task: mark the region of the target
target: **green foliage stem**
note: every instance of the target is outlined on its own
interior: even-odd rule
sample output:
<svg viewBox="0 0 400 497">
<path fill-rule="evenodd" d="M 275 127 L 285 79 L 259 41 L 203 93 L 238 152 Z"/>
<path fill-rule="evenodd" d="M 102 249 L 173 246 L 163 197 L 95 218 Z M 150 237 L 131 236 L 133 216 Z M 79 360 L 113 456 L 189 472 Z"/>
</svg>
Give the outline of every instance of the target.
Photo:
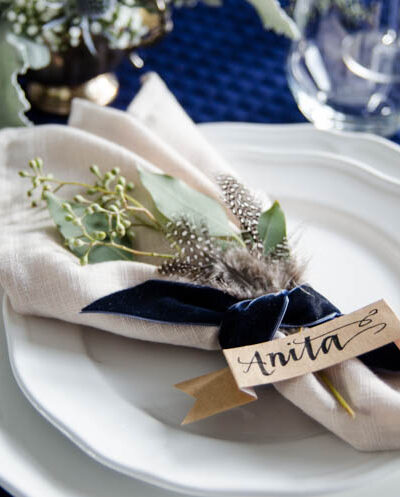
<svg viewBox="0 0 400 497">
<path fill-rule="evenodd" d="M 147 227 L 163 232 L 163 227 L 151 212 L 129 193 L 134 189 L 134 185 L 126 180 L 120 173 L 119 169 L 115 168 L 103 175 L 95 164 L 89 169 L 95 177 L 95 184 L 90 184 L 74 181 L 65 181 L 56 179 L 50 174 L 45 174 L 43 170 L 43 163 L 41 159 L 36 159 L 29 162 L 30 171 L 20 171 L 20 176 L 29 179 L 33 186 L 27 191 L 28 197 L 32 197 L 35 190 L 39 189 L 41 199 L 46 201 L 50 213 L 61 234 L 64 238 L 69 249 L 80 258 L 82 264 L 122 259 L 129 260 L 136 256 L 145 256 L 159 258 L 171 258 L 171 254 L 164 254 L 153 251 L 143 251 L 132 248 L 131 243 L 135 236 L 134 226 L 138 225 Z M 78 186 L 84 188 L 90 199 L 82 195 L 75 195 L 73 202 L 64 202 L 54 194 L 66 186 Z M 35 208 L 38 204 L 38 200 L 33 200 L 31 204 Z"/>
</svg>

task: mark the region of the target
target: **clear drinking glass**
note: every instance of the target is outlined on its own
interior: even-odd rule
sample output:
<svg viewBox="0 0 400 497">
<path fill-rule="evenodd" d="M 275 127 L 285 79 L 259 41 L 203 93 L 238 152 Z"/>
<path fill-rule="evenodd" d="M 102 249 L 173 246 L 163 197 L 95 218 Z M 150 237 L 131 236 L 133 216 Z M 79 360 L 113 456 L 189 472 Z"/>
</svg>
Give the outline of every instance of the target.
<svg viewBox="0 0 400 497">
<path fill-rule="evenodd" d="M 293 43 L 288 59 L 287 69 L 289 85 L 300 109 L 307 118 L 320 128 L 365 131 L 391 136 L 400 126 L 400 0 L 297 0 L 294 9 L 294 16 L 302 33 L 301 39 Z"/>
</svg>

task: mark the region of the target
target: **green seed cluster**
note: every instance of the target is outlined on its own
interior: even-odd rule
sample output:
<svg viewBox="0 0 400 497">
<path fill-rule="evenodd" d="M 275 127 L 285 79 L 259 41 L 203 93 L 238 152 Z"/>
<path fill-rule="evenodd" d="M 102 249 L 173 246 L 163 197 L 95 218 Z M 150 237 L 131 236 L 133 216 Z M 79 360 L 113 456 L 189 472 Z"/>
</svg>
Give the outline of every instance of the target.
<svg viewBox="0 0 400 497">
<path fill-rule="evenodd" d="M 53 175 L 49 174 L 45 176 L 43 172 L 43 162 L 41 158 L 37 158 L 29 161 L 29 166 L 32 171 L 19 171 L 19 176 L 25 178 L 29 178 L 31 182 L 32 186 L 27 192 L 27 196 L 30 198 L 32 197 L 35 190 L 39 189 L 41 190 L 40 199 L 45 200 L 46 196 L 46 192 L 50 191 L 50 187 L 48 182 L 53 180 Z M 38 207 L 38 201 L 36 200 L 31 200 L 31 207 Z"/>
<path fill-rule="evenodd" d="M 98 245 L 111 246 L 137 255 L 150 255 L 158 257 L 170 257 L 166 254 L 141 253 L 131 248 L 131 244 L 135 237 L 135 226 L 143 226 L 159 231 L 164 231 L 151 212 L 132 196 L 134 189 L 134 184 L 126 179 L 117 167 L 103 174 L 97 165 L 91 165 L 90 170 L 95 179 L 92 184 L 64 181 L 56 179 L 50 174 L 45 174 L 43 168 L 43 161 L 39 158 L 29 161 L 29 170 L 20 171 L 19 175 L 30 180 L 32 186 L 27 193 L 28 197 L 32 197 L 35 191 L 39 190 L 39 199 L 47 200 L 49 193 L 53 194 L 65 186 L 79 186 L 85 189 L 83 194 L 78 194 L 73 197 L 73 201 L 63 203 L 62 208 L 65 213 L 64 221 L 71 223 L 81 231 L 77 236 L 66 239 L 66 244 L 71 250 L 82 247 L 88 247 L 81 259 L 81 263 L 86 264 L 92 249 Z M 102 223 L 103 230 L 89 230 L 87 223 L 87 218 L 94 215 L 100 216 Z M 32 200 L 31 206 L 36 207 L 39 200 Z"/>
<path fill-rule="evenodd" d="M 106 216 L 108 224 L 108 232 L 99 232 L 95 235 L 97 240 L 103 240 L 108 236 L 112 239 L 118 237 L 122 238 L 127 235 L 134 239 L 134 233 L 131 228 L 132 224 L 131 218 L 133 210 L 136 214 L 138 208 L 130 204 L 126 195 L 134 189 L 133 182 L 127 182 L 126 178 L 120 174 L 119 168 L 115 168 L 108 172 L 102 175 L 99 168 L 95 165 L 91 165 L 90 170 L 95 176 L 97 180 L 94 186 L 86 190 L 86 194 L 91 197 L 96 195 L 96 199 L 89 199 L 81 195 L 74 196 L 74 204 L 85 206 L 84 216 L 97 213 L 101 213 Z M 68 210 L 70 205 L 66 204 Z"/>
</svg>

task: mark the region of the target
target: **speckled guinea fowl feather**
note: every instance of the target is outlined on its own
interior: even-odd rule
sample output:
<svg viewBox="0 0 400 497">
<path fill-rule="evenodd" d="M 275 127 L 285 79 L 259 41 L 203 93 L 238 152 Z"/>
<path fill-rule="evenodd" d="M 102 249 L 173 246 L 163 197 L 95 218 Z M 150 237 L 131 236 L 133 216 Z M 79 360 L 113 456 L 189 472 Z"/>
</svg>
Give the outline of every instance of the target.
<svg viewBox="0 0 400 497">
<path fill-rule="evenodd" d="M 198 281 L 198 279 L 211 273 L 213 267 L 217 260 L 221 257 L 222 253 L 221 249 L 210 236 L 206 226 L 197 227 L 184 216 L 178 220 L 169 222 L 166 227 L 167 231 L 166 236 L 175 255 L 174 259 L 168 259 L 160 266 L 159 271 L 162 275 L 171 276 L 179 276 L 187 278 L 193 281 Z"/>
<path fill-rule="evenodd" d="M 211 237 L 206 226 L 197 227 L 186 218 L 181 218 L 168 224 L 166 236 L 175 254 L 175 258 L 166 260 L 158 269 L 162 275 L 186 280 L 220 289 L 240 299 L 250 299 L 264 294 L 292 288 L 301 283 L 305 265 L 297 262 L 286 240 L 267 256 L 263 255 L 263 245 L 259 237 L 257 227 L 261 209 L 261 202 L 244 186 L 231 176 L 220 176 L 218 180 L 226 203 L 239 221 L 243 237 L 246 241 L 246 247 L 241 247 L 235 243 L 223 242 Z"/>
<path fill-rule="evenodd" d="M 246 244 L 250 251 L 261 256 L 263 252 L 263 245 L 258 233 L 258 222 L 262 209 L 262 204 L 255 194 L 249 190 L 246 186 L 240 183 L 235 177 L 228 175 L 218 175 L 217 182 L 222 192 L 223 199 L 228 207 L 237 219 L 239 223 L 242 232 L 242 236 Z"/>
</svg>

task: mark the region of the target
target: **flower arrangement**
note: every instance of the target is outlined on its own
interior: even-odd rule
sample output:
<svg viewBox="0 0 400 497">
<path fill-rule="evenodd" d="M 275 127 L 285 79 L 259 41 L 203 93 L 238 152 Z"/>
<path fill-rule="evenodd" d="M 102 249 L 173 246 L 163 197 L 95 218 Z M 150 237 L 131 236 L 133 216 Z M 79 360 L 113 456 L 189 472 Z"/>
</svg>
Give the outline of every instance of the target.
<svg viewBox="0 0 400 497">
<path fill-rule="evenodd" d="M 148 32 L 149 28 L 143 23 L 142 4 L 136 0 L 107 1 L 75 2 L 66 0 L 62 2 L 49 0 L 17 0 L 8 9 L 5 16 L 15 34 L 23 36 L 33 41 L 43 44 L 48 45 L 53 52 L 63 51 L 70 47 L 78 47 L 83 40 L 92 53 L 96 51 L 92 37 L 101 35 L 105 37 L 111 49 L 127 49 L 135 47 Z"/>
</svg>

